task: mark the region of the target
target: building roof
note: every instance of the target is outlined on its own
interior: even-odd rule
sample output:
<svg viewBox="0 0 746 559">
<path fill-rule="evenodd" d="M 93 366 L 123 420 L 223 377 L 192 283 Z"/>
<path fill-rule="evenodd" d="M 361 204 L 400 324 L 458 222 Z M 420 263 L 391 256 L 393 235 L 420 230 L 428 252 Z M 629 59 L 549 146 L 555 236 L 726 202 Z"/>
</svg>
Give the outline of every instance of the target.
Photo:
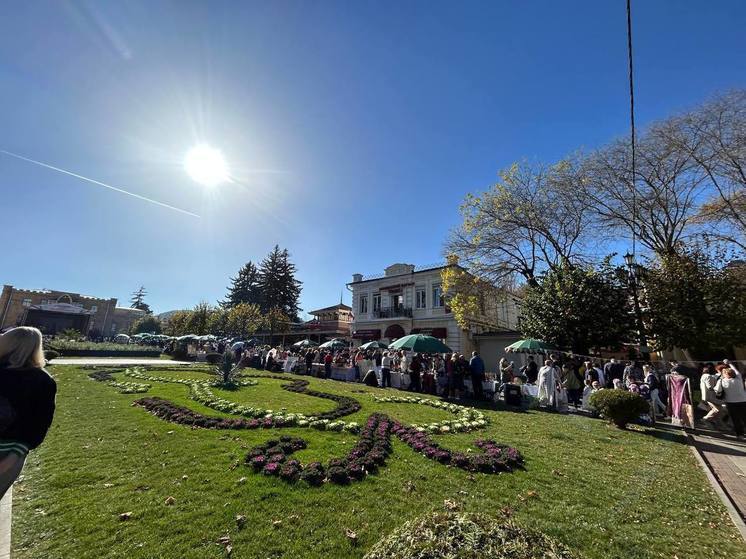
<svg viewBox="0 0 746 559">
<path fill-rule="evenodd" d="M 347 284 L 350 285 L 357 285 L 362 283 L 384 279 L 408 276 L 418 273 L 443 269 L 452 266 L 462 267 L 459 265 L 442 262 L 437 264 L 417 265 L 412 266 L 411 270 L 400 274 L 390 275 L 386 275 L 386 271 L 379 273 L 365 276 L 364 275 L 360 281 L 353 281 Z"/>
<path fill-rule="evenodd" d="M 310 311 L 309 310 L 309 314 L 314 315 L 326 312 L 337 310 L 346 310 L 350 311 L 353 309 L 349 306 L 342 303 L 316 310 Z"/>
</svg>

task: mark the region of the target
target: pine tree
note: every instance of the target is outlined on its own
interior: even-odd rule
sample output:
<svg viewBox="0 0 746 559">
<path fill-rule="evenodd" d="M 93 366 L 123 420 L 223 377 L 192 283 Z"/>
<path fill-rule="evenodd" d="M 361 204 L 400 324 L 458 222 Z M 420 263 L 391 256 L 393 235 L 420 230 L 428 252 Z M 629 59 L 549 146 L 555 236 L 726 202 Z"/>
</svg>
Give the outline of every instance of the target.
<svg viewBox="0 0 746 559">
<path fill-rule="evenodd" d="M 277 244 L 273 250 L 260 264 L 259 273 L 259 285 L 261 293 L 260 307 L 264 313 L 268 313 L 271 309 L 278 309 L 292 320 L 297 322 L 299 309 L 298 303 L 302 283 L 295 278 L 296 266 L 290 262 L 288 249 L 280 250 Z"/>
<path fill-rule="evenodd" d="M 140 286 L 136 291 L 132 293 L 131 301 L 131 308 L 133 308 L 145 311 L 147 314 L 151 314 L 152 311 L 147 303 L 145 303 L 144 299 L 147 294 L 147 292 L 144 286 Z"/>
<path fill-rule="evenodd" d="M 228 292 L 225 300 L 219 303 L 223 308 L 230 309 L 241 303 L 259 304 L 262 297 L 259 284 L 259 273 L 252 261 L 248 261 L 239 271 L 235 278 L 230 278 L 231 284 L 228 288 Z"/>
</svg>

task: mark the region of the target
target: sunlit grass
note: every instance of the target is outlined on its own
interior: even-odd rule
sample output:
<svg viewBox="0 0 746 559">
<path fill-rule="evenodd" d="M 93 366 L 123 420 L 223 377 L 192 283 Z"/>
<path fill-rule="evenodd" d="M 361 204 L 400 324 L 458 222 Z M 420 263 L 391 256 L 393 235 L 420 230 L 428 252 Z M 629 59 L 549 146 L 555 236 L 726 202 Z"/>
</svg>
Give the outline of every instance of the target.
<svg viewBox="0 0 746 559">
<path fill-rule="evenodd" d="M 253 473 L 241 464 L 248 448 L 284 433 L 305 438 L 309 447 L 296 455 L 305 462 L 343 456 L 356 440 L 356 436 L 305 429 L 241 431 L 206 431 L 165 422 L 130 404 L 142 395 L 125 395 L 87 377 L 88 371 L 73 367 L 53 367 L 59 385 L 58 412 L 46 443 L 29 457 L 24 476 L 14 493 L 13 559 L 125 558 L 132 559 L 198 559 L 226 557 L 216 539 L 228 533 L 233 543 L 233 558 L 359 558 L 382 536 L 413 516 L 442 505 L 445 498 L 461 503 L 466 510 L 513 515 L 517 522 L 552 534 L 587 558 L 698 557 L 738 557 L 743 545 L 685 443 L 673 437 L 620 431 L 597 420 L 540 413 L 488 412 L 490 427 L 477 433 L 437 436 L 439 443 L 454 449 L 472 449 L 474 438 L 490 437 L 515 446 L 526 456 L 526 470 L 499 476 L 469 473 L 434 463 L 395 440 L 393 454 L 378 474 L 348 487 L 328 485 L 316 489 Z M 411 404 L 376 404 L 370 394 L 384 392 L 332 381 L 312 380 L 310 388 L 352 396 L 364 406 L 353 418 L 361 420 L 373 411 L 385 411 L 406 422 L 426 422 L 454 417 L 444 411 Z M 275 409 L 282 403 L 292 412 L 333 409 L 333 402 L 281 390 L 281 381 L 260 379 L 259 385 L 228 393 L 233 400 Z M 154 383 L 149 395 L 160 396 L 209 415 L 221 415 L 190 400 L 188 386 Z M 344 534 L 345 527 L 357 531 L 359 544 L 354 548 Z M 246 515 L 246 526 L 239 531 L 234 520 L 237 514 Z M 119 521 L 122 512 L 133 513 L 128 521 Z M 172 507 L 164 504 L 169 495 L 176 499 Z"/>
</svg>

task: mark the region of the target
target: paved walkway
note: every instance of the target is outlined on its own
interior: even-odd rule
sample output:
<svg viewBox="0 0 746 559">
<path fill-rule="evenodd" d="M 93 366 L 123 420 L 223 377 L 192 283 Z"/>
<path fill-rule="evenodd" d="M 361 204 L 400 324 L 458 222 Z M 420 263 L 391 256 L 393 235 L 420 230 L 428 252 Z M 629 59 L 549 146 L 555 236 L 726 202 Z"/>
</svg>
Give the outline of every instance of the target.
<svg viewBox="0 0 746 559">
<path fill-rule="evenodd" d="M 11 529 L 11 515 L 12 487 L 0 502 L 0 559 L 10 559 Z"/>
<path fill-rule="evenodd" d="M 711 482 L 725 503 L 729 513 L 744 539 L 746 540 L 746 443 L 716 432 L 698 429 L 696 433 L 689 432 L 690 440 L 707 469 Z"/>
<path fill-rule="evenodd" d="M 124 357 L 108 358 L 89 358 L 85 357 L 77 358 L 67 358 L 62 357 L 51 360 L 49 365 L 82 365 L 105 366 L 152 365 L 160 365 L 164 366 L 175 365 L 190 365 L 194 362 L 177 361 L 164 359 L 150 358 L 128 358 Z"/>
</svg>

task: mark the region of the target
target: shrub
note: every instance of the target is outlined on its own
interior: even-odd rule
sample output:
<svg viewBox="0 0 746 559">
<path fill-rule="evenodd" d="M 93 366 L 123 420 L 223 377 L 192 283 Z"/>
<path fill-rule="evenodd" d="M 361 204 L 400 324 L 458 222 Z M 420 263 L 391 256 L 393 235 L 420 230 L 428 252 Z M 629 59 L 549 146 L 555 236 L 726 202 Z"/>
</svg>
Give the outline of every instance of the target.
<svg viewBox="0 0 746 559">
<path fill-rule="evenodd" d="M 571 559 L 577 556 L 557 541 L 541 533 L 523 528 L 509 521 L 499 520 L 483 514 L 448 512 L 433 512 L 408 522 L 380 541 L 365 555 L 364 559 L 402 559 L 416 557 L 434 557 L 445 559 Z"/>
<path fill-rule="evenodd" d="M 222 359 L 222 355 L 219 353 L 208 353 L 205 357 L 207 363 L 210 364 L 215 365 L 219 363 Z"/>
<path fill-rule="evenodd" d="M 649 411 L 649 406 L 646 400 L 638 395 L 624 390 L 616 389 L 606 389 L 593 393 L 590 398 L 589 404 L 603 415 L 604 418 L 613 423 L 618 427 L 624 429 L 628 423 L 633 422 L 638 420 L 640 415 Z"/>
<path fill-rule="evenodd" d="M 45 351 L 44 352 L 44 356 L 47 361 L 50 361 L 57 358 L 61 355 L 59 351 L 53 350 L 47 350 Z"/>
</svg>

